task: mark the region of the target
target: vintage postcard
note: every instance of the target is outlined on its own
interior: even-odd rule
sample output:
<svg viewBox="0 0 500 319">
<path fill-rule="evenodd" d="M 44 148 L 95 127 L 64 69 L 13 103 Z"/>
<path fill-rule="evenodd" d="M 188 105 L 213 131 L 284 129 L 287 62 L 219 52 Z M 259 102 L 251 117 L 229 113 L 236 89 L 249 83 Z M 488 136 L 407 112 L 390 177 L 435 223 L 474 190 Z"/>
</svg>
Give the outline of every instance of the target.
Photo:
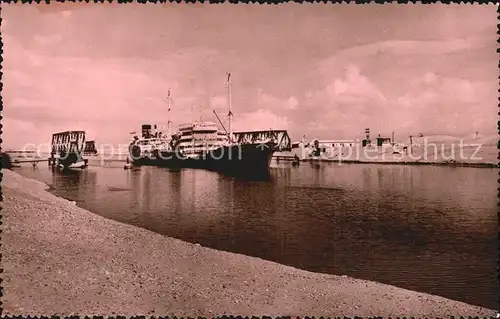
<svg viewBox="0 0 500 319">
<path fill-rule="evenodd" d="M 350 4 L 284 3 L 278 5 L 187 3 L 49 3 L 35 4 L 1 3 L 2 78 L 1 149 L 2 171 L 1 298 L 3 315 L 156 316 L 218 317 L 223 316 L 397 317 L 496 316 L 499 307 L 497 191 L 498 183 L 498 48 L 497 5 Z"/>
</svg>

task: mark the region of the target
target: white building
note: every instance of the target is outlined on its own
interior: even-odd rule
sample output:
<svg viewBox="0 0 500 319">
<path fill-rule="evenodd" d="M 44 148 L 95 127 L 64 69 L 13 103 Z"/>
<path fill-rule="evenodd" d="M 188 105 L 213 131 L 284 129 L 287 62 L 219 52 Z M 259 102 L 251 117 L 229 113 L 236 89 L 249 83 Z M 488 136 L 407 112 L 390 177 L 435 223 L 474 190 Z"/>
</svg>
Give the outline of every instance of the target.
<svg viewBox="0 0 500 319">
<path fill-rule="evenodd" d="M 335 139 L 323 140 L 315 139 L 309 142 L 302 141 L 297 149 L 299 154 L 296 154 L 302 159 L 315 158 L 330 159 L 334 159 L 340 156 L 345 156 L 346 153 L 352 153 L 359 143 L 354 140 L 347 140 Z"/>
</svg>

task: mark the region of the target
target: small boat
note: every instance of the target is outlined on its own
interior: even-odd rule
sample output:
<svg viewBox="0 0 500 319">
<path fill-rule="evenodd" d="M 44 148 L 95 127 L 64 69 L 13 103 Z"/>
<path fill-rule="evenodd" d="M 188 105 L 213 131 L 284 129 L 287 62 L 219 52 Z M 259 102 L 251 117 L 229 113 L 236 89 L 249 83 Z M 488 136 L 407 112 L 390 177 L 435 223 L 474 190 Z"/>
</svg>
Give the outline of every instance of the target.
<svg viewBox="0 0 500 319">
<path fill-rule="evenodd" d="M 84 169 L 88 167 L 88 163 L 87 159 L 84 159 L 77 162 L 68 165 L 64 165 L 67 163 L 63 163 L 59 162 L 56 166 L 58 168 L 64 171 L 78 169 Z"/>
<path fill-rule="evenodd" d="M 88 161 L 87 159 L 83 159 L 83 160 L 77 162 L 69 165 L 67 168 L 78 169 L 83 169 L 88 167 Z"/>
<path fill-rule="evenodd" d="M 127 157 L 125 166 L 124 167 L 125 171 L 126 169 L 130 169 L 132 168 L 132 164 L 130 162 L 128 157 Z"/>
</svg>

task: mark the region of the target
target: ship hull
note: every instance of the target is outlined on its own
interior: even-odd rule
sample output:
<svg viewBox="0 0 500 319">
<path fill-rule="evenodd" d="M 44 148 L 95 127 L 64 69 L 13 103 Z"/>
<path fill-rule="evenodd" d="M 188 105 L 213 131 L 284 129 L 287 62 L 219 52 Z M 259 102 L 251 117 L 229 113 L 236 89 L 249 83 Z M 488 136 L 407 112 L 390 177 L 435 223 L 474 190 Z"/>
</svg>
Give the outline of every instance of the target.
<svg viewBox="0 0 500 319">
<path fill-rule="evenodd" d="M 176 168 L 196 168 L 227 173 L 234 175 L 267 175 L 269 172 L 269 168 L 272 156 L 274 152 L 270 146 L 259 144 L 245 144 L 241 145 L 226 146 L 201 154 L 199 158 L 194 159 L 181 156 L 179 153 L 171 152 L 162 152 L 153 158 L 140 158 L 133 160 L 133 165 L 143 165 Z"/>
<path fill-rule="evenodd" d="M 202 160 L 205 168 L 209 170 L 219 171 L 232 174 L 233 175 L 263 175 L 269 173 L 269 168 L 272 156 L 274 152 L 267 145 L 255 144 L 245 144 L 241 145 L 225 146 L 205 154 Z"/>
<path fill-rule="evenodd" d="M 187 166 L 189 161 L 178 154 L 176 154 L 173 152 L 162 152 L 159 154 L 157 154 L 153 157 L 142 157 L 136 158 L 132 157 L 132 164 L 138 166 L 156 166 L 163 167 L 182 168 Z"/>
</svg>

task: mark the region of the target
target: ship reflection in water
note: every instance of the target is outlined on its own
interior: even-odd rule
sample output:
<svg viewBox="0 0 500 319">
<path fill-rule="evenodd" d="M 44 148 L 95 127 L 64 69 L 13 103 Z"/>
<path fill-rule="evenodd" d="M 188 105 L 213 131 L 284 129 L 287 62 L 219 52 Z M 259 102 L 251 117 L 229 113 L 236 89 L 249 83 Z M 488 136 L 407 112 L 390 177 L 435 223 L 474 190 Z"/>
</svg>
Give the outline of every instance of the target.
<svg viewBox="0 0 500 319">
<path fill-rule="evenodd" d="M 75 201 L 81 206 L 105 217 L 145 228 L 162 234 L 214 248 L 258 257 L 316 272 L 340 274 L 387 283 L 405 288 L 434 294 L 494 309 L 499 291 L 495 275 L 497 250 L 496 185 L 497 170 L 491 169 L 415 166 L 338 164 L 304 165 L 293 168 L 288 164 L 271 164 L 269 176 L 254 180 L 229 176 L 206 170 L 145 167 L 124 170 L 120 162 L 105 167 L 91 166 L 86 170 L 63 173 L 42 168 L 33 169 L 28 167 L 16 169 L 22 174 L 51 184 L 55 194 Z"/>
</svg>

